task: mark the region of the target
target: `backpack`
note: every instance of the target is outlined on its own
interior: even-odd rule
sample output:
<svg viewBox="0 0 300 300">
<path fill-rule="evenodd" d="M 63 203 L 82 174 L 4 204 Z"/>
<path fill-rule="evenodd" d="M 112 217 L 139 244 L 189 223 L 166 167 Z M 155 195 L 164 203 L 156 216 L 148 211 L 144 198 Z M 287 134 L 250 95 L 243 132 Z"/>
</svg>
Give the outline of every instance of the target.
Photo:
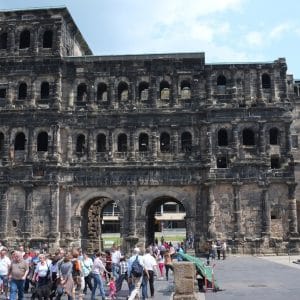
<svg viewBox="0 0 300 300">
<path fill-rule="evenodd" d="M 131 272 L 134 277 L 141 277 L 143 273 L 143 267 L 140 263 L 138 257 L 138 255 L 137 255 L 135 260 L 133 261 L 131 269 Z"/>
<path fill-rule="evenodd" d="M 72 274 L 74 276 L 80 276 L 81 272 L 81 270 L 80 261 L 77 259 L 72 262 L 73 263 Z"/>
</svg>

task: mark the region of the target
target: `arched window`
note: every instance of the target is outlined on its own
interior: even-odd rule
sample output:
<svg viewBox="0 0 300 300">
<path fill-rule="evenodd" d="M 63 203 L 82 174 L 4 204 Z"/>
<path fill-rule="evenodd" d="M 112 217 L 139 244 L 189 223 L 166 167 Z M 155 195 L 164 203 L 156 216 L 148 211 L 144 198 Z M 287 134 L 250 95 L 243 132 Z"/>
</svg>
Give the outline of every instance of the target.
<svg viewBox="0 0 300 300">
<path fill-rule="evenodd" d="M 85 83 L 82 83 L 78 85 L 77 90 L 77 101 L 82 102 L 86 102 L 87 98 L 87 87 Z"/>
<path fill-rule="evenodd" d="M 14 150 L 19 151 L 24 151 L 25 149 L 25 141 L 26 143 L 25 134 L 22 132 L 21 132 L 17 134 L 15 138 L 14 149 Z"/>
<path fill-rule="evenodd" d="M 77 137 L 76 146 L 76 151 L 77 153 L 81 153 L 81 154 L 85 152 L 85 135 L 81 134 L 80 133 Z"/>
<path fill-rule="evenodd" d="M 226 77 L 223 75 L 219 75 L 217 79 L 217 86 L 226 86 Z"/>
<path fill-rule="evenodd" d="M 182 152 L 189 153 L 192 151 L 192 136 L 190 132 L 183 132 L 181 136 L 181 146 Z"/>
<path fill-rule="evenodd" d="M 264 73 L 262 76 L 262 88 L 265 89 L 270 89 L 271 87 L 271 80 L 269 74 Z"/>
<path fill-rule="evenodd" d="M 7 44 L 8 34 L 5 32 L 1 34 L 0 37 L 0 49 L 5 50 L 3 49 L 7 49 Z"/>
<path fill-rule="evenodd" d="M 271 169 L 280 169 L 281 167 L 280 161 L 280 157 L 275 155 L 272 155 L 270 159 L 271 167 Z"/>
<path fill-rule="evenodd" d="M 226 129 L 220 129 L 218 132 L 218 146 L 228 146 L 228 137 Z"/>
<path fill-rule="evenodd" d="M 52 48 L 53 36 L 53 32 L 50 30 L 48 30 L 44 32 L 43 37 L 43 48 Z"/>
<path fill-rule="evenodd" d="M 144 152 L 149 151 L 149 138 L 147 134 L 145 133 L 141 133 L 139 136 L 139 150 L 140 152 Z"/>
<path fill-rule="evenodd" d="M 297 96 L 299 96 L 298 91 L 298 87 L 296 86 L 294 86 L 294 94 Z"/>
<path fill-rule="evenodd" d="M 147 101 L 149 96 L 149 92 L 148 94 L 149 88 L 149 84 L 146 82 L 141 82 L 139 85 L 139 99 L 142 101 Z"/>
<path fill-rule="evenodd" d="M 107 89 L 107 85 L 104 83 L 99 83 L 97 87 L 97 100 L 100 101 L 107 101 L 108 99 L 107 95 L 108 95 Z"/>
<path fill-rule="evenodd" d="M 127 152 L 127 138 L 126 134 L 119 134 L 118 139 L 118 152 Z"/>
<path fill-rule="evenodd" d="M 243 145 L 247 146 L 251 146 L 255 145 L 255 137 L 254 132 L 250 129 L 247 128 L 243 130 Z"/>
<path fill-rule="evenodd" d="M 217 79 L 217 90 L 219 94 L 225 94 L 226 92 L 226 77 L 223 75 L 219 75 Z"/>
<path fill-rule="evenodd" d="M 30 47 L 30 31 L 28 30 L 23 30 L 20 35 L 20 39 L 19 48 L 21 49 L 25 49 Z"/>
<path fill-rule="evenodd" d="M 216 163 L 217 161 L 217 168 L 227 168 L 227 160 L 225 156 L 222 156 L 218 157 Z"/>
<path fill-rule="evenodd" d="M 164 153 L 169 152 L 170 152 L 171 148 L 170 147 L 170 135 L 168 133 L 164 132 L 163 132 L 160 137 L 160 151 Z"/>
<path fill-rule="evenodd" d="M 48 151 L 48 133 L 46 132 L 40 132 L 37 137 L 37 151 Z"/>
<path fill-rule="evenodd" d="M 101 152 L 106 152 L 106 136 L 103 134 L 101 133 L 97 135 L 97 146 L 96 150 L 98 153 Z"/>
<path fill-rule="evenodd" d="M 191 97 L 191 91 L 190 82 L 186 80 L 185 80 L 181 82 L 181 98 L 184 99 L 190 99 Z"/>
<path fill-rule="evenodd" d="M 165 80 L 160 83 L 160 99 L 163 100 L 169 100 L 170 96 L 170 84 L 166 81 Z"/>
<path fill-rule="evenodd" d="M 118 100 L 121 101 L 127 101 L 128 99 L 128 84 L 125 82 L 120 82 L 118 86 Z"/>
<path fill-rule="evenodd" d="M 50 90 L 49 83 L 47 82 L 42 82 L 41 87 L 41 99 L 48 99 L 49 97 Z"/>
<path fill-rule="evenodd" d="M 18 91 L 18 98 L 19 100 L 23 100 L 27 98 L 27 84 L 23 82 L 21 83 L 20 83 Z"/>
<path fill-rule="evenodd" d="M 0 134 L 0 154 L 1 158 L 4 150 L 4 135 L 1 131 Z"/>
<path fill-rule="evenodd" d="M 276 128 L 271 128 L 269 132 L 269 134 L 270 140 L 269 138 L 270 145 L 278 145 L 279 143 L 278 136 L 279 138 L 279 130 Z"/>
</svg>

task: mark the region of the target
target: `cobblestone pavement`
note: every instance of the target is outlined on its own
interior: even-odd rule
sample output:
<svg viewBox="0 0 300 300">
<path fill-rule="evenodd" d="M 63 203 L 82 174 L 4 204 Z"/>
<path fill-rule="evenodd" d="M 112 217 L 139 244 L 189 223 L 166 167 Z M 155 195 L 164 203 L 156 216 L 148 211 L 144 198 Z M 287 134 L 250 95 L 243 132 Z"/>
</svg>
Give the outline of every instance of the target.
<svg viewBox="0 0 300 300">
<path fill-rule="evenodd" d="M 270 300 L 268 299 L 277 300 L 287 299 L 290 300 L 300 300 L 300 265 L 294 263 L 300 256 L 269 256 L 265 257 L 245 256 L 231 256 L 225 260 L 216 261 L 214 272 L 220 288 L 225 290 L 214 293 L 205 293 L 205 300 Z"/>
</svg>

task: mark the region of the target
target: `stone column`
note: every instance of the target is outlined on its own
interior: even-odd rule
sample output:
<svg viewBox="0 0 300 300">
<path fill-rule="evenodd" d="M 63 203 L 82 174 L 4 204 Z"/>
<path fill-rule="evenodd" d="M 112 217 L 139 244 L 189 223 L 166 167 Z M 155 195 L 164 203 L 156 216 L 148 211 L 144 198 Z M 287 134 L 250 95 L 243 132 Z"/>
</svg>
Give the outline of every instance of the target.
<svg viewBox="0 0 300 300">
<path fill-rule="evenodd" d="M 38 83 L 33 79 L 31 86 L 31 97 L 29 102 L 29 106 L 32 108 L 34 108 L 36 105 L 36 100 L 39 88 L 38 90 Z"/>
<path fill-rule="evenodd" d="M 134 127 L 130 127 L 129 130 L 129 153 L 128 158 L 133 161 L 134 159 L 135 161 L 134 148 L 134 129 L 135 129 Z"/>
<path fill-rule="evenodd" d="M 287 183 L 288 187 L 288 201 L 289 207 L 288 205 L 289 219 L 289 232 L 291 236 L 298 236 L 298 229 L 297 212 L 297 208 L 295 194 L 296 185 L 298 185 L 294 182 L 289 182 Z"/>
<path fill-rule="evenodd" d="M 157 129 L 155 128 L 152 129 L 151 138 L 151 155 L 154 161 L 157 158 L 158 146 L 159 141 L 158 136 Z"/>
<path fill-rule="evenodd" d="M 54 93 L 53 104 L 53 108 L 59 109 L 61 108 L 62 96 L 62 73 L 60 72 L 59 71 L 58 76 L 55 80 L 54 85 Z M 69 99 L 69 105 L 71 106 L 73 105 L 70 105 L 73 100 Z M 70 92 L 70 96 L 69 96 L 71 99 L 71 95 L 73 97 Z"/>
<path fill-rule="evenodd" d="M 287 121 L 285 124 L 285 133 L 284 131 L 286 138 L 286 146 L 285 144 L 286 150 L 286 154 L 290 153 L 291 149 L 291 134 L 290 125 L 291 125 L 290 121 Z"/>
<path fill-rule="evenodd" d="M 74 108 L 74 92 L 73 88 L 75 87 L 71 86 L 71 89 L 69 93 L 68 105 L 68 109 L 71 110 Z"/>
<path fill-rule="evenodd" d="M 91 129 L 88 133 L 88 159 L 93 162 L 96 162 L 96 140 L 95 138 L 92 130 Z"/>
<path fill-rule="evenodd" d="M 262 88 L 261 77 L 261 73 L 260 69 L 258 69 L 256 75 L 256 80 L 257 96 L 256 94 L 257 98 L 258 103 L 259 102 L 263 102 L 262 95 Z"/>
<path fill-rule="evenodd" d="M 0 237 L 1 239 L 5 239 L 7 234 L 8 220 L 8 201 L 7 194 L 8 186 L 0 186 Z"/>
<path fill-rule="evenodd" d="M 136 200 L 134 191 L 130 191 L 129 194 L 129 236 L 135 236 L 136 230 Z"/>
<path fill-rule="evenodd" d="M 207 184 L 208 188 L 208 205 L 207 209 L 208 219 L 208 238 L 211 239 L 215 239 L 216 237 L 215 217 L 215 206 L 216 204 L 214 194 L 214 188 L 215 184 L 213 183 L 209 183 Z"/>
<path fill-rule="evenodd" d="M 207 73 L 206 82 L 206 87 L 207 101 L 208 103 L 206 104 L 212 104 L 213 98 L 213 79 L 216 80 L 215 78 L 216 77 L 212 75 L 211 72 L 209 72 Z"/>
<path fill-rule="evenodd" d="M 67 187 L 65 193 L 66 191 L 65 198 L 65 209 L 64 224 L 65 234 L 68 234 L 66 235 L 71 236 L 72 228 L 71 224 L 72 210 L 72 199 L 70 189 L 70 187 Z"/>
<path fill-rule="evenodd" d="M 72 133 L 70 129 L 71 128 L 65 128 L 67 129 L 66 131 L 68 135 L 67 138 L 67 160 L 68 162 L 72 162 L 73 160 L 73 142 Z"/>
<path fill-rule="evenodd" d="M 173 153 L 175 159 L 177 155 L 178 157 L 179 147 L 178 134 L 177 130 L 177 126 L 172 126 L 175 128 L 172 128 L 171 145 L 171 150 Z"/>
<path fill-rule="evenodd" d="M 61 146 L 60 131 L 60 127 L 57 123 L 56 125 L 52 125 L 51 127 L 53 139 L 52 141 L 53 147 L 52 156 L 53 160 L 58 161 L 62 160 L 61 159 Z"/>
<path fill-rule="evenodd" d="M 3 152 L 2 158 L 3 164 L 5 164 L 9 162 L 10 156 L 9 158 L 10 146 L 10 130 L 6 130 L 6 132 L 4 132 L 4 139 L 3 150 L 2 154 Z"/>
<path fill-rule="evenodd" d="M 108 159 L 111 160 L 113 159 L 113 138 L 112 134 L 113 128 L 109 128 L 108 137 L 108 152 L 109 156 Z"/>
<path fill-rule="evenodd" d="M 49 231 L 48 236 L 52 243 L 55 243 L 57 238 L 59 237 L 59 183 L 55 183 L 50 185 L 49 214 Z"/>
<path fill-rule="evenodd" d="M 260 155 L 264 157 L 266 154 L 266 136 L 264 127 L 265 123 L 265 121 L 259 121 L 259 149 Z"/>
<path fill-rule="evenodd" d="M 234 233 L 235 237 L 240 237 L 241 234 L 243 234 L 241 228 L 241 213 L 240 200 L 241 202 L 240 195 L 240 191 L 242 184 L 241 182 L 233 182 L 232 184 L 233 188 L 234 200 L 234 222 L 235 220 L 234 229 L 235 227 Z"/>
<path fill-rule="evenodd" d="M 239 160 L 240 156 L 240 143 L 239 139 L 238 124 L 234 122 L 232 122 L 232 131 L 233 135 L 232 142 L 232 146 L 233 150 Z"/>
<path fill-rule="evenodd" d="M 36 141 L 34 141 L 34 131 L 33 127 L 29 126 L 28 129 L 28 143 L 27 147 L 28 151 L 28 160 L 31 161 L 35 160 L 36 154 L 38 152 L 34 151 L 36 150 Z"/>
<path fill-rule="evenodd" d="M 26 238 L 30 238 L 32 234 L 32 229 L 33 211 L 32 205 L 33 199 L 33 186 L 26 186 L 25 189 L 25 209 L 24 214 L 25 212 L 24 225 L 24 233 L 26 237 Z"/>
<path fill-rule="evenodd" d="M 268 188 L 266 187 L 264 187 L 262 191 L 261 197 L 262 201 L 262 235 L 265 236 L 270 236 L 271 230 L 271 210 L 269 198 Z"/>
</svg>

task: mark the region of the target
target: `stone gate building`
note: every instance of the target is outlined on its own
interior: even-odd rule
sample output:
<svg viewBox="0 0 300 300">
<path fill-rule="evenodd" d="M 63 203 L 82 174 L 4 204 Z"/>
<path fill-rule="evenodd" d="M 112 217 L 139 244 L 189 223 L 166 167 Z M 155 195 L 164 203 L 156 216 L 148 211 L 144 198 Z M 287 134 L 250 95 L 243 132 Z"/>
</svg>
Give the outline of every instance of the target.
<svg viewBox="0 0 300 300">
<path fill-rule="evenodd" d="M 186 214 L 186 232 L 195 234 L 195 249 L 198 254 L 207 239 L 225 238 L 236 252 L 276 252 L 298 247 L 298 229 L 296 191 L 291 139 L 292 112 L 294 96 L 293 84 L 288 84 L 286 59 L 280 58 L 272 62 L 232 64 L 207 64 L 203 53 L 108 56 L 94 56 L 66 8 L 51 8 L 0 12 L 0 193 L 0 238 L 10 245 L 24 242 L 34 246 L 40 243 L 49 243 L 52 248 L 61 245 L 78 245 L 90 249 L 98 247 L 97 241 L 101 233 L 101 212 L 106 205 L 112 202 L 117 203 L 120 213 L 120 232 L 124 250 L 129 249 L 137 243 L 151 243 L 154 238 L 154 217 L 157 206 L 170 201 L 183 204 Z"/>
</svg>

